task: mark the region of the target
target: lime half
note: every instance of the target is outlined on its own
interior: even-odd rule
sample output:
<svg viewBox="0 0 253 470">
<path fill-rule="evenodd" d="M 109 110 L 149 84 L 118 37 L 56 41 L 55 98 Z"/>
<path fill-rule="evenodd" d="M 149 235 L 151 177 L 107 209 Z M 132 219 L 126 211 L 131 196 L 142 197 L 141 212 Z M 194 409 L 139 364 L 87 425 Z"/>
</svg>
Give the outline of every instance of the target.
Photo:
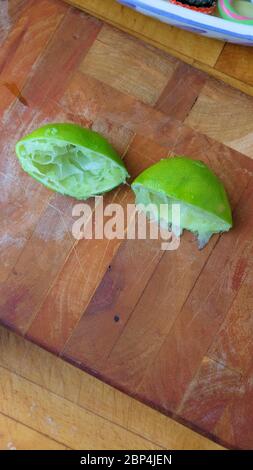
<svg viewBox="0 0 253 470">
<path fill-rule="evenodd" d="M 185 228 L 196 234 L 200 249 L 210 240 L 211 234 L 228 231 L 232 226 L 232 216 L 228 198 L 223 185 L 217 177 L 203 162 L 184 157 L 175 157 L 163 160 L 142 172 L 135 180 L 131 186 L 136 196 L 136 201 L 151 219 L 156 220 L 164 228 L 170 229 L 172 224 L 173 204 L 180 204 L 180 226 L 177 228 L 180 235 Z"/>
<path fill-rule="evenodd" d="M 107 140 L 97 133 L 74 124 L 62 123 L 46 125 L 38 129 L 21 139 L 16 145 L 16 153 L 23 169 L 33 177 L 52 190 L 80 199 L 86 199 L 92 196 L 104 193 L 125 182 L 128 175 L 127 171 L 120 157 Z"/>
</svg>

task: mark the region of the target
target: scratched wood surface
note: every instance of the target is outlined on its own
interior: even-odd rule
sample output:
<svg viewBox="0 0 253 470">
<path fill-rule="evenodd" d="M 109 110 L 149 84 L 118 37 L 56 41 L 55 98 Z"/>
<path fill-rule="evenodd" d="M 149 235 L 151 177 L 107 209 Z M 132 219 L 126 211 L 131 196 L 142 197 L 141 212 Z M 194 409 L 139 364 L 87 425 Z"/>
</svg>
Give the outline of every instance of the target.
<svg viewBox="0 0 253 470">
<path fill-rule="evenodd" d="M 143 40 L 163 50 L 203 71 L 207 72 L 214 77 L 222 80 L 236 88 L 253 96 L 253 59 L 252 48 L 224 42 L 191 33 L 158 21 L 150 17 L 145 16 L 134 10 L 121 5 L 115 0 L 65 0 L 69 3 Z"/>
<path fill-rule="evenodd" d="M 0 320 L 1 324 L 131 396 L 229 447 L 251 448 L 253 444 L 252 421 L 252 322 L 251 317 L 252 293 L 253 165 L 251 144 L 253 99 L 168 55 L 56 0 L 13 2 L 13 11 L 1 20 L 0 81 L 1 136 L 0 141 L 1 229 Z M 51 120 L 75 122 L 99 131 L 109 139 L 123 157 L 132 177 L 155 161 L 178 154 L 184 154 L 206 161 L 225 184 L 234 212 L 234 228 L 226 235 L 214 237 L 203 251 L 198 250 L 191 234 L 185 233 L 178 251 L 162 252 L 160 242 L 141 240 L 74 240 L 71 234 L 73 199 L 54 194 L 23 173 L 14 154 L 15 141 L 24 133 Z M 120 202 L 124 208 L 134 198 L 128 186 L 123 186 L 107 194 L 104 203 Z M 62 418 L 64 427 L 72 413 L 70 404 Z M 1 413 L 7 415 L 12 409 L 5 399 Z M 68 430 L 64 430 L 64 445 L 69 446 Z M 83 414 L 79 409 L 75 419 L 82 419 Z M 53 410 L 56 402 L 55 397 L 50 397 Z M 43 421 L 42 432 L 49 427 Z M 18 380 L 15 391 L 21 386 Z"/>
</svg>

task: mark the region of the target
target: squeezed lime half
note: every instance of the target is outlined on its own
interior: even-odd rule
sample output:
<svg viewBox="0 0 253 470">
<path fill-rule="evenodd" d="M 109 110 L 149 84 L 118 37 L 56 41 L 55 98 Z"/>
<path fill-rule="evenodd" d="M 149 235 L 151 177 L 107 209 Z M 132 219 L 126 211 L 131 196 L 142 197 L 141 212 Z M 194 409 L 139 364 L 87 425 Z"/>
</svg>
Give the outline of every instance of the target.
<svg viewBox="0 0 253 470">
<path fill-rule="evenodd" d="M 160 161 L 144 171 L 136 178 L 132 184 L 132 188 L 136 196 L 136 204 L 141 206 L 150 218 L 154 219 L 164 228 L 171 229 L 172 219 L 172 210 L 173 204 L 180 204 L 180 227 L 177 227 L 179 233 L 186 229 L 196 234 L 198 240 L 199 248 L 204 247 L 214 233 L 227 232 L 232 226 L 232 216 L 230 206 L 226 192 L 222 183 L 218 178 L 203 162 L 184 157 L 177 156 Z M 152 211 L 152 207 L 156 209 Z"/>
<path fill-rule="evenodd" d="M 49 188 L 62 194 L 68 195 L 83 200 L 96 195 L 102 194 L 112 189 L 125 182 L 127 177 L 129 176 L 123 162 L 117 153 L 105 138 L 95 132 L 77 125 L 68 123 L 56 123 L 45 125 L 19 140 L 16 145 L 16 153 L 23 169 L 37 180 Z"/>
</svg>

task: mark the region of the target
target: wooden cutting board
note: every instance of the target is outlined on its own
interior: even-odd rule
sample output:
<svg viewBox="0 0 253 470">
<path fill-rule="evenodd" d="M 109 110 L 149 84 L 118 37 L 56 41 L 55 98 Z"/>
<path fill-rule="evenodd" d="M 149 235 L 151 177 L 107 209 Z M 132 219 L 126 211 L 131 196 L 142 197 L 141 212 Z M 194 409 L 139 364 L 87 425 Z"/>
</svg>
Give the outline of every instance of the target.
<svg viewBox="0 0 253 470">
<path fill-rule="evenodd" d="M 253 192 L 253 136 L 253 99 L 171 57 L 56 0 L 15 1 L 11 4 L 20 6 L 19 13 L 14 8 L 1 30 L 0 71 L 0 95 L 1 131 L 0 140 L 1 222 L 0 319 L 2 324 L 68 361 L 181 422 L 229 447 L 252 448 L 253 386 L 252 345 L 253 327 L 252 312 Z M 205 161 L 225 183 L 234 212 L 234 228 L 227 234 L 212 239 L 205 249 L 198 251 L 193 235 L 185 232 L 178 251 L 162 251 L 160 241 L 142 240 L 74 240 L 71 233 L 73 199 L 53 193 L 22 172 L 14 153 L 15 142 L 25 133 L 46 122 L 70 121 L 89 127 L 104 134 L 122 155 L 131 175 L 136 175 L 152 163 L 175 154 L 185 154 Z M 134 199 L 129 186 L 123 186 L 107 194 L 104 203 L 119 202 L 124 208 Z"/>
</svg>

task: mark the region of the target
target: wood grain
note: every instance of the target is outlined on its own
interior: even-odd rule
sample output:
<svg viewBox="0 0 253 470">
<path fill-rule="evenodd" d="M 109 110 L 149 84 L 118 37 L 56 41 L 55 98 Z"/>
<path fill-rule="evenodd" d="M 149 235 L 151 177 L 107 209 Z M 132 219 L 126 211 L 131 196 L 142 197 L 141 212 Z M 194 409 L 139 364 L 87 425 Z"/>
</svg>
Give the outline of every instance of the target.
<svg viewBox="0 0 253 470">
<path fill-rule="evenodd" d="M 3 117 L 3 113 L 7 113 L 10 107 L 17 98 L 6 86 L 6 84 L 12 84 L 21 91 L 27 79 L 31 73 L 31 68 L 36 66 L 42 52 L 49 42 L 52 36 L 68 9 L 64 4 L 60 5 L 56 2 L 52 2 L 47 0 L 39 1 L 39 5 L 35 2 L 28 6 L 21 15 L 1 49 L 0 56 L 0 104 L 0 116 Z"/>
<path fill-rule="evenodd" d="M 111 240 L 103 239 L 94 241 L 94 240 L 83 240 L 79 241 L 70 255 L 64 267 L 61 271 L 52 289 L 36 315 L 27 332 L 27 337 L 55 352 L 60 353 L 89 303 L 94 292 L 95 285 L 99 284 L 113 257 L 117 251 L 120 245 L 122 240 L 115 239 Z M 104 207 L 110 203 L 116 203 L 126 205 L 132 196 L 129 190 L 117 190 L 109 194 L 104 202 Z M 54 317 L 54 328 L 52 328 L 50 318 Z"/>
<path fill-rule="evenodd" d="M 243 82 L 252 86 L 253 85 L 252 70 L 252 57 L 251 48 L 243 47 L 238 45 L 232 44 L 226 44 L 223 50 L 221 55 L 219 57 L 215 66 L 216 69 L 226 74 L 229 72 L 229 75 Z"/>
<path fill-rule="evenodd" d="M 35 352 L 34 345 L 6 337 L 1 347 L 0 414 L 42 435 L 61 445 L 70 448 L 163 448 L 167 446 L 205 448 L 211 445 L 201 438 L 191 443 L 191 434 L 184 435 L 185 443 L 172 439 L 172 435 L 181 436 L 181 426 L 170 420 L 172 430 L 165 434 L 158 428 L 167 418 L 133 401 L 129 396 L 134 397 L 229 447 L 250 447 L 250 422 L 242 398 L 250 396 L 252 368 L 248 358 L 251 351 L 250 288 L 252 281 L 252 217 L 253 163 L 251 157 L 251 120 L 252 98 L 230 88 L 161 51 L 55 0 L 41 0 L 37 18 L 33 3 L 21 4 L 24 8 L 7 29 L 0 56 L 5 69 L 14 81 L 20 68 L 20 94 L 4 102 L 0 141 L 1 229 L 0 321 L 4 325 L 130 395 L 117 394 L 109 385 L 100 385 L 82 372 L 42 352 Z M 119 152 L 133 178 L 154 162 L 179 154 L 204 161 L 224 183 L 233 209 L 234 227 L 229 233 L 213 237 L 204 250 L 198 251 L 193 235 L 185 232 L 178 250 L 163 252 L 160 240 L 125 240 L 124 233 L 120 239 L 76 240 L 72 235 L 74 199 L 51 192 L 24 174 L 14 154 L 15 142 L 25 133 L 47 122 L 73 122 L 98 131 L 107 137 Z M 118 202 L 126 216 L 127 204 L 135 201 L 129 185 L 124 185 L 105 195 L 103 205 Z M 218 44 L 205 65 L 215 64 L 222 44 Z M 34 36 L 34 48 L 18 39 L 24 34 Z M 198 54 L 203 54 L 212 42 L 205 40 L 199 44 Z M 131 11 L 120 7 L 120 11 L 132 22 Z M 97 400 L 92 395 L 93 385 L 103 395 Z M 243 419 L 239 424 L 235 416 L 241 408 Z M 4 86 L 0 93 L 9 94 L 13 88 Z M 13 407 L 7 397 L 17 394 Z M 95 215 L 94 199 L 87 201 Z M 10 341 L 12 353 L 7 355 L 5 348 Z M 236 343 L 233 333 L 242 329 Z M 125 232 L 131 222 L 125 217 Z M 38 395 L 38 403 L 33 404 L 34 395 Z M 26 58 L 19 63 L 24 49 Z M 189 43 L 185 48 L 197 48 Z M 19 58 L 16 69 L 14 57 Z M 234 429 L 238 425 L 240 436 Z"/>
<path fill-rule="evenodd" d="M 28 0 L 11 0 L 11 1 L 7 3 L 2 5 L 0 21 L 0 43 L 2 44 L 5 39 L 13 26 L 14 23 L 17 22 L 21 14 L 22 12 L 23 14 L 24 9 L 30 6 L 30 1 Z"/>
<path fill-rule="evenodd" d="M 252 307 L 252 286 L 250 278 L 248 274 L 240 288 L 237 296 L 231 307 L 230 311 L 222 325 L 209 351 L 208 355 L 223 364 L 224 363 L 233 370 L 235 370 L 244 375 L 248 374 L 252 368 L 251 355 L 252 357 L 252 319 L 251 315 Z M 238 263 L 234 279 L 235 283 L 239 282 L 246 266 L 246 260 L 243 256 L 240 263 Z"/>
<path fill-rule="evenodd" d="M 191 33 L 173 27 L 144 16 L 119 4 L 113 0 L 104 0 L 101 4 L 100 0 L 67 0 L 67 2 L 82 9 L 95 16 L 129 33 L 136 35 L 137 37 L 146 41 L 169 52 L 177 57 L 184 58 L 188 63 L 203 62 L 211 67 L 215 65 L 224 44 L 217 40 L 212 40 L 206 37 L 201 37 Z"/>
<path fill-rule="evenodd" d="M 148 104 L 154 105 L 175 69 L 175 61 L 170 61 L 161 53 L 159 54 L 155 51 L 146 47 L 141 43 L 137 45 L 130 37 L 126 39 L 125 35 L 108 27 L 104 27 L 101 31 L 93 48 L 87 55 L 81 65 L 80 70 L 96 78 L 125 93 L 135 97 Z M 103 57 L 107 58 L 106 63 Z"/>
<path fill-rule="evenodd" d="M 102 2 L 99 0 L 67 0 L 67 2 L 139 38 L 165 51 L 187 63 L 207 73 L 248 94 L 253 95 L 252 76 L 252 71 L 253 61 L 250 47 L 231 44 L 227 44 L 223 42 L 190 33 L 142 15 L 136 11 L 118 4 L 115 0 L 105 0 Z"/>
<path fill-rule="evenodd" d="M 203 73 L 195 70 L 187 64 L 178 64 L 176 71 L 168 82 L 159 99 L 156 104 L 156 109 L 166 114 L 168 114 L 181 121 L 185 120 L 199 96 L 202 89 L 208 77 Z M 182 88 L 184 89 L 184 93 L 182 95 Z"/>
<path fill-rule="evenodd" d="M 0 363 L 5 369 L 17 375 L 17 380 L 25 378 L 28 383 L 38 384 L 38 395 L 43 398 L 44 389 L 71 402 L 74 409 L 76 404 L 80 408 L 87 410 L 92 414 L 98 415 L 111 423 L 117 425 L 119 434 L 123 427 L 131 432 L 124 434 L 126 448 L 131 448 L 131 440 L 135 434 L 148 442 L 152 442 L 169 449 L 220 449 L 221 447 L 196 433 L 112 388 L 89 375 L 73 367 L 3 328 L 0 328 Z M 66 447 L 49 437 L 35 430 L 41 427 L 41 423 L 37 423 L 33 412 L 33 421 L 30 427 L 16 420 L 20 414 L 17 407 L 13 412 L 14 419 L 0 414 L 1 429 L 0 448 L 34 449 L 39 448 L 58 450 Z M 106 448 L 117 449 L 116 445 L 112 441 L 112 436 L 108 427 L 101 431 L 101 421 L 97 420 L 94 426 L 94 434 L 98 430 Z M 52 421 L 56 421 L 59 414 L 58 403 L 56 399 L 54 409 L 44 402 L 44 408 L 45 417 L 51 415 Z M 75 447 L 76 433 L 70 436 L 70 448 Z M 8 396 L 9 401 L 17 400 L 13 389 Z M 35 409 L 35 400 L 30 400 L 27 405 L 31 407 L 30 413 Z M 96 446 L 96 440 L 90 440 L 90 450 Z M 75 423 L 77 433 L 79 433 L 79 418 Z M 69 426 L 73 425 L 73 418 L 70 419 Z M 84 419 L 83 413 L 80 419 Z M 130 435 L 130 441 L 126 437 Z M 1 374 L 0 385 L 2 380 Z M 85 420 L 82 425 L 86 424 Z"/>
<path fill-rule="evenodd" d="M 70 228 L 65 224 L 60 215 L 53 207 L 48 207 L 42 215 L 31 237 L 27 243 L 15 265 L 15 269 L 11 273 L 1 289 L 1 311 L 0 318 L 3 323 L 10 326 L 14 325 L 18 332 L 24 333 L 27 329 L 43 299 L 58 273 L 62 268 L 68 255 L 72 248 L 75 242 L 70 233 Z"/>
<path fill-rule="evenodd" d="M 154 240 L 149 241 L 135 240 L 129 240 L 123 243 L 120 249 L 102 280 L 95 294 L 87 308 L 76 330 L 70 339 L 63 353 L 64 358 L 69 358 L 78 364 L 86 364 L 84 366 L 92 369 L 99 364 L 99 370 L 103 369 L 104 364 L 117 339 L 122 332 L 149 279 L 156 267 L 162 254 L 160 248 L 160 240 L 154 243 Z M 85 345 L 80 339 L 86 337 Z M 115 321 L 116 316 L 119 320 Z"/>
<path fill-rule="evenodd" d="M 107 385 L 102 382 L 96 380 L 87 374 L 84 374 L 79 397 L 79 403 L 94 412 L 101 413 L 110 420 L 118 423 L 156 443 L 167 449 L 180 449 L 184 448 L 193 449 L 220 449 L 221 447 L 187 428 L 184 426 L 148 407 Z"/>
<path fill-rule="evenodd" d="M 36 431 L 43 433 L 67 446 L 73 446 L 73 449 L 89 449 L 91 446 L 94 449 L 104 449 L 111 448 L 126 449 L 126 444 L 132 449 L 159 449 L 160 447 L 100 417 L 52 393 L 47 391 L 25 379 L 21 378 L 5 369 L 1 368 L 1 384 L 0 393 L 1 397 L 0 412 L 11 417 L 15 416 L 17 420 L 22 422 L 29 427 L 34 427 Z M 17 398 L 11 403 L 7 398 L 13 394 Z M 106 434 L 110 439 L 105 440 Z"/>
<path fill-rule="evenodd" d="M 242 381 L 241 375 L 216 361 L 212 361 L 210 358 L 204 357 L 197 373 L 178 411 L 182 417 L 187 420 L 190 416 L 196 426 L 209 432 L 214 430 L 216 425 L 219 421 L 230 402 L 240 397 Z M 215 382 L 215 387 L 210 386 L 210 377 L 212 377 L 212 381 Z"/>
<path fill-rule="evenodd" d="M 76 10 L 70 9 L 64 17 L 55 34 L 54 39 L 44 51 L 43 56 L 35 69 L 31 78 L 23 90 L 28 102 L 36 109 L 36 107 L 50 98 L 56 101 L 57 97 L 60 97 L 64 90 L 66 85 L 74 70 L 79 64 L 89 49 L 101 27 L 97 20 L 90 17 L 83 18 Z"/>
<path fill-rule="evenodd" d="M 216 426 L 215 431 L 220 432 L 221 436 L 225 436 L 229 441 L 233 443 L 236 448 L 241 448 L 250 450 L 252 447 L 252 434 L 251 430 L 252 414 L 252 371 L 247 377 L 247 378 L 240 381 L 240 387 L 237 387 L 236 398 L 229 403 Z"/>
<path fill-rule="evenodd" d="M 66 450 L 67 448 L 56 441 L 51 439 L 44 435 L 35 431 L 24 425 L 0 413 L 0 449 L 3 450 L 59 450 Z"/>
<path fill-rule="evenodd" d="M 240 92 L 224 84 L 223 86 L 218 82 L 214 80 L 209 80 L 208 82 L 200 92 L 197 99 L 186 118 L 185 123 L 204 134 L 209 136 L 246 155 L 252 158 L 253 156 L 251 141 L 253 132 L 252 107 L 252 100 Z"/>
<path fill-rule="evenodd" d="M 215 246 L 197 281 L 194 285 L 171 329 L 154 360 L 150 365 L 149 369 L 140 386 L 140 391 L 143 396 L 153 397 L 153 401 L 160 404 L 163 409 L 176 412 L 185 394 L 189 385 L 196 373 L 204 356 L 217 332 L 219 327 L 225 318 L 228 310 L 232 303 L 250 266 L 250 253 L 252 249 L 250 233 L 251 222 L 247 218 L 249 199 L 249 195 L 252 189 L 251 184 L 245 192 L 234 215 L 235 221 L 235 229 L 220 239 Z M 234 282 L 238 264 L 245 254 L 248 261 L 238 281 Z M 226 244 L 226 251 L 223 249 Z M 215 272 L 215 279 L 212 278 Z"/>
<path fill-rule="evenodd" d="M 197 279 L 213 246 L 212 242 L 208 250 L 204 252 L 196 259 L 194 255 L 196 247 L 192 247 L 193 241 L 192 236 L 187 236 L 187 240 L 182 243 L 172 262 L 172 252 L 165 252 L 157 267 L 146 286 L 145 290 L 137 304 L 133 308 L 130 319 L 127 324 L 123 335 L 121 335 L 111 352 L 105 366 L 106 375 L 110 376 L 114 383 L 120 382 L 123 388 L 137 390 L 141 384 L 146 370 L 150 367 L 153 357 L 157 354 L 179 313 L 194 283 Z M 154 312 L 159 312 L 158 317 L 154 323 Z M 180 297 L 175 298 L 175 291 L 180 291 Z M 170 268 L 173 261 L 173 269 Z"/>
<path fill-rule="evenodd" d="M 0 178 L 1 186 L 5 188 L 1 195 L 1 216 L 2 222 L 0 232 L 1 247 L 0 251 L 1 267 L 1 273 L 0 278 L 2 283 L 7 279 L 15 265 L 22 249 L 31 236 L 35 226 L 45 205 L 45 201 L 48 197 L 48 192 L 45 188 L 37 190 L 36 186 L 32 180 L 28 180 L 22 175 L 19 180 L 19 184 L 15 185 L 15 181 L 13 178 L 0 173 Z M 26 190 L 23 189 L 26 183 Z M 34 209 L 36 206 L 36 212 Z"/>
</svg>

